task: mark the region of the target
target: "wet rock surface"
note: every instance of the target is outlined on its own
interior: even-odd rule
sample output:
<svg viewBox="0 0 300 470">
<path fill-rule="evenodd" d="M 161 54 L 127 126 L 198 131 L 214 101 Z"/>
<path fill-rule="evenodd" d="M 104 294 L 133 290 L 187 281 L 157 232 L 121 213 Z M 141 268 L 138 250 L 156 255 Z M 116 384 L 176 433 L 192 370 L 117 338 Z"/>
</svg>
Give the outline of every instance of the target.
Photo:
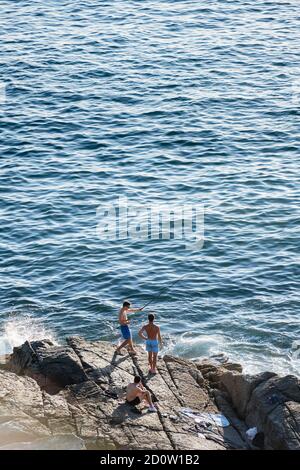
<svg viewBox="0 0 300 470">
<path fill-rule="evenodd" d="M 88 342 L 78 337 L 67 338 L 66 346 L 56 346 L 46 340 L 28 343 L 14 349 L 5 366 L 0 372 L 0 449 L 158 449 L 199 450 L 250 449 L 254 447 L 245 434 L 249 427 L 255 427 L 264 434 L 264 449 L 300 449 L 300 395 L 299 380 L 293 376 L 280 377 L 272 373 L 266 373 L 253 376 L 243 374 L 240 364 L 231 363 L 225 358 L 216 357 L 198 362 L 189 361 L 171 356 L 166 356 L 158 361 L 158 374 L 149 375 L 146 353 L 141 347 L 137 347 L 138 354 L 135 358 L 128 355 L 116 356 L 114 346 L 106 342 Z M 144 385 L 151 393 L 158 411 L 154 413 L 148 413 L 146 403 L 133 408 L 125 403 L 125 388 L 137 373 L 141 376 Z M 223 413 L 230 425 L 223 427 L 209 418 Z M 200 413 L 198 421 L 181 413 L 185 407 Z"/>
</svg>

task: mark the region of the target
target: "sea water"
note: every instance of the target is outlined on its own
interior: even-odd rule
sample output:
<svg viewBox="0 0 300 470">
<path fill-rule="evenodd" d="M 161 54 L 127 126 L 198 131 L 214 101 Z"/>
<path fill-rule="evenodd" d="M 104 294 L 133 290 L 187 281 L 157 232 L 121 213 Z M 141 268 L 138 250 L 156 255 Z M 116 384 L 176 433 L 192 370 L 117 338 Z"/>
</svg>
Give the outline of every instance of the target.
<svg viewBox="0 0 300 470">
<path fill-rule="evenodd" d="M 137 1 L 7 1 L 1 0 L 0 7 L 1 46 L 0 51 L 0 191 L 0 246 L 1 352 L 5 353 L 25 340 L 46 337 L 59 341 L 66 335 L 78 334 L 88 339 L 119 340 L 117 313 L 123 298 L 129 298 L 137 307 L 145 303 L 185 273 L 184 278 L 160 296 L 149 308 L 155 311 L 164 336 L 164 350 L 190 358 L 224 353 L 253 372 L 268 369 L 283 373 L 299 373 L 299 361 L 295 341 L 299 340 L 299 247 L 300 36 L 299 3 L 293 0 Z M 99 209 L 107 207 L 121 196 L 128 199 L 130 205 L 140 204 L 150 208 L 162 203 L 170 206 L 187 204 L 204 208 L 204 246 L 197 250 L 188 248 L 182 239 L 104 239 L 99 236 Z M 134 339 L 147 314 L 137 314 L 132 324 Z"/>
</svg>

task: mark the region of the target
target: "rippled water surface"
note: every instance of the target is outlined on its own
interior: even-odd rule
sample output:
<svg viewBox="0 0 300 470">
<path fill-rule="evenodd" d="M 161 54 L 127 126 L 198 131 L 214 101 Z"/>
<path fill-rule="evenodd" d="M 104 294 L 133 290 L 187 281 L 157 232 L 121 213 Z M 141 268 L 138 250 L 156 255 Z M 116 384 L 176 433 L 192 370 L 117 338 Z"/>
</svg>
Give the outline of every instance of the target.
<svg viewBox="0 0 300 470">
<path fill-rule="evenodd" d="M 0 65 L 2 89 L 0 108 L 1 143 L 0 148 L 0 251 L 1 277 L 0 281 L 2 349 L 28 338 L 50 335 L 58 340 L 67 334 L 79 334 L 91 339 L 118 339 L 117 308 L 124 297 L 138 305 L 145 303 L 162 288 L 186 273 L 186 277 L 153 304 L 165 336 L 165 349 L 191 358 L 221 352 L 245 363 L 250 371 L 268 368 L 278 371 L 299 373 L 299 362 L 292 353 L 292 342 L 299 339 L 299 261 L 300 23 L 299 3 L 295 0 L 278 1 L 213 1 L 147 0 L 23 1 L 14 2 L 0 0 Z M 150 206 L 159 202 L 199 204 L 205 206 L 205 244 L 201 251 L 185 249 L 182 240 L 100 240 L 96 233 L 97 211 L 119 197 L 126 196 L 130 202 Z M 135 332 L 144 317 L 140 313 L 132 323 Z"/>
</svg>

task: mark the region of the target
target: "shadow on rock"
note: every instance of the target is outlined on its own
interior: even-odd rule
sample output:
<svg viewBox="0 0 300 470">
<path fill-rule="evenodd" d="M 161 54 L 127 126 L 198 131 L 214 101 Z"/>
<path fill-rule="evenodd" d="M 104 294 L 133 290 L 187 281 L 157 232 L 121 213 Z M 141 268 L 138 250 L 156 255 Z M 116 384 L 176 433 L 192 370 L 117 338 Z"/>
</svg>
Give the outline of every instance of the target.
<svg viewBox="0 0 300 470">
<path fill-rule="evenodd" d="M 118 425 L 124 423 L 127 419 L 134 420 L 141 418 L 145 413 L 140 409 L 127 404 L 128 403 L 121 403 L 116 408 L 111 416 L 110 423 L 112 425 Z"/>
</svg>

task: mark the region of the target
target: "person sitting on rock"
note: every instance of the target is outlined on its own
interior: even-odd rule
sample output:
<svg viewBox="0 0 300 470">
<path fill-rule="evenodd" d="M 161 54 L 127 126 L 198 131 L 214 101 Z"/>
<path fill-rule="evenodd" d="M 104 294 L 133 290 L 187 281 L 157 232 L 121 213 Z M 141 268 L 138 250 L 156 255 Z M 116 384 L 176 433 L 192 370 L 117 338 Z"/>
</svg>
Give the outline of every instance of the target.
<svg viewBox="0 0 300 470">
<path fill-rule="evenodd" d="M 137 312 L 142 310 L 142 308 L 134 309 L 130 308 L 131 304 L 127 301 L 124 301 L 122 307 L 119 312 L 119 322 L 122 335 L 124 339 L 124 340 L 120 346 L 116 348 L 116 354 L 118 354 L 122 355 L 121 350 L 123 348 L 128 345 L 129 347 L 129 353 L 133 355 L 136 355 L 136 351 L 134 349 L 133 345 L 131 332 L 129 327 L 130 321 L 127 316 L 128 313 Z"/>
<path fill-rule="evenodd" d="M 130 383 L 127 387 L 126 396 L 126 402 L 132 406 L 136 406 L 138 405 L 144 400 L 147 402 L 149 406 L 148 411 L 151 412 L 156 412 L 157 410 L 153 404 L 150 392 L 145 389 L 142 384 L 140 376 L 135 376 L 134 379 L 134 383 Z"/>
<path fill-rule="evenodd" d="M 159 343 L 162 348 L 162 341 L 160 333 L 160 327 L 154 324 L 155 316 L 149 313 L 148 318 L 149 323 L 141 328 L 139 332 L 139 336 L 146 341 L 146 349 L 148 353 L 148 359 L 150 371 L 151 374 L 156 374 L 157 357 L 159 349 Z M 143 334 L 145 332 L 147 336 Z"/>
</svg>

